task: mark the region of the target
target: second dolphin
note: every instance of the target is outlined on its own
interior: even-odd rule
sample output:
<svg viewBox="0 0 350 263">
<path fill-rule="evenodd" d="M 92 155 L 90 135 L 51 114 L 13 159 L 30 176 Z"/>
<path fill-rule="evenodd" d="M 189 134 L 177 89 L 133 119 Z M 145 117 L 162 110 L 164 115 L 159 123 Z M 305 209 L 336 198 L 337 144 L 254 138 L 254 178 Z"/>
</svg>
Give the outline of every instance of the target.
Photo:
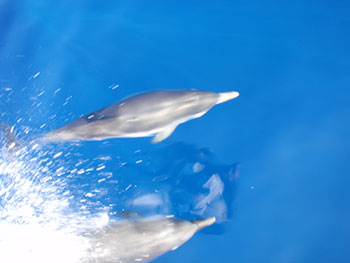
<svg viewBox="0 0 350 263">
<path fill-rule="evenodd" d="M 88 252 L 88 257 L 82 262 L 91 263 L 121 263 L 148 262 L 157 257 L 171 250 L 174 250 L 187 241 L 198 231 L 213 224 L 216 221 L 214 217 L 191 221 L 183 220 L 177 218 L 157 217 L 149 217 L 128 221 L 123 221 L 112 223 L 100 231 L 86 235 L 89 238 L 91 246 Z"/>
</svg>

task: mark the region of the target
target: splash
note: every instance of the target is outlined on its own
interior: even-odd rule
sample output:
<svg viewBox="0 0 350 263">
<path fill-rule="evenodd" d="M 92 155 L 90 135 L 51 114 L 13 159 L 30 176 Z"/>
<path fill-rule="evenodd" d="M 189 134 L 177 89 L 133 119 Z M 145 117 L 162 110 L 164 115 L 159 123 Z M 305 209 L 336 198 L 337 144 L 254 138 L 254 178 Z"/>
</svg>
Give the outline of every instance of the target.
<svg viewBox="0 0 350 263">
<path fill-rule="evenodd" d="M 52 151 L 38 150 L 37 145 L 22 146 L 18 142 L 5 140 L 3 136 L 0 154 L 0 261 L 6 263 L 28 262 L 45 263 L 49 262 L 58 263 L 77 263 L 82 261 L 90 247 L 89 240 L 84 236 L 84 232 L 100 228 L 107 224 L 109 220 L 107 213 L 102 213 L 91 215 L 86 207 L 81 207 L 77 210 L 72 206 L 75 196 L 67 188 L 67 177 L 61 176 L 69 170 L 57 159 L 63 154 Z"/>
</svg>

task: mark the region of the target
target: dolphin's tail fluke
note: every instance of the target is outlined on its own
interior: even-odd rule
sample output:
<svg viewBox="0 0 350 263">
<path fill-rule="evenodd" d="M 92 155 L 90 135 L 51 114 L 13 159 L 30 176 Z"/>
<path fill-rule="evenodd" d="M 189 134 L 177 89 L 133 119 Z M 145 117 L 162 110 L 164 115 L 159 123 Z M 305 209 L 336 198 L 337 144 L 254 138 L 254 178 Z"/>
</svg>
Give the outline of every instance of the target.
<svg viewBox="0 0 350 263">
<path fill-rule="evenodd" d="M 239 92 L 235 91 L 231 91 L 233 92 L 227 92 L 219 93 L 219 98 L 217 104 L 219 104 L 225 102 L 229 100 L 231 100 L 239 96 Z"/>
<path fill-rule="evenodd" d="M 42 137 L 38 138 L 38 140 L 39 142 L 44 143 L 53 142 L 57 140 L 58 140 L 58 136 L 56 134 L 56 136 L 52 133 L 48 132 L 50 133 L 47 133 L 40 136 Z"/>
<path fill-rule="evenodd" d="M 42 143 L 47 143 L 56 142 L 67 141 L 72 140 L 69 135 L 71 134 L 67 133 L 64 133 L 66 132 L 59 130 L 61 129 L 57 129 L 41 135 L 41 136 L 38 140 Z"/>
<path fill-rule="evenodd" d="M 216 219 L 215 217 L 211 217 L 207 218 L 198 220 L 193 220 L 192 222 L 197 225 L 198 229 L 198 231 L 215 223 Z"/>
</svg>

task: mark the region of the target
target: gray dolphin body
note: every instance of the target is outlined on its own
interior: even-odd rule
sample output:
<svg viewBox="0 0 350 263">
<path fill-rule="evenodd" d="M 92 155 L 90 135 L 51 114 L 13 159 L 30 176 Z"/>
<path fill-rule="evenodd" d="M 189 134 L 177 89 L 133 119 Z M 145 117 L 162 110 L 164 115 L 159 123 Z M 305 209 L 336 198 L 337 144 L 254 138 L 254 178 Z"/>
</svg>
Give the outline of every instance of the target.
<svg viewBox="0 0 350 263">
<path fill-rule="evenodd" d="M 154 143 L 162 141 L 172 134 L 178 125 L 189 120 L 200 117 L 217 104 L 236 98 L 240 93 L 233 91 L 234 92 L 215 93 L 206 91 L 186 90 L 158 90 L 139 94 L 86 115 L 66 125 L 43 136 L 44 141 L 90 140 L 99 140 L 111 138 L 125 138 L 155 136 L 152 141 Z"/>
<path fill-rule="evenodd" d="M 192 237 L 196 232 L 205 227 L 212 225 L 215 221 L 214 217 L 200 220 L 188 221 L 175 218 L 159 217 L 151 218 L 153 217 L 130 221 L 118 221 L 104 228 L 103 230 L 93 234 L 89 237 L 91 245 L 88 257 L 82 262 L 93 263 L 112 263 L 147 262 L 165 253 L 170 250 L 174 250 Z"/>
</svg>

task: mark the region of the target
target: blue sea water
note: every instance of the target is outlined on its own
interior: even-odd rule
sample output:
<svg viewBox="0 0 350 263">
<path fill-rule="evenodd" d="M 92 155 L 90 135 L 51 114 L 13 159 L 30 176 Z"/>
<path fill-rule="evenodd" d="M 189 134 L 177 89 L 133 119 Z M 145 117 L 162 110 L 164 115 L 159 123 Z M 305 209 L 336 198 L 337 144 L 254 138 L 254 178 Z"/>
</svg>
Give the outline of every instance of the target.
<svg viewBox="0 0 350 263">
<path fill-rule="evenodd" d="M 144 214 L 163 213 L 186 219 L 216 215 L 219 219 L 217 224 L 199 233 L 178 249 L 162 256 L 154 262 L 350 262 L 348 246 L 350 242 L 349 170 L 350 152 L 350 1 L 66 1 L 36 1 L 2 0 L 0 6 L 0 120 L 14 127 L 21 141 L 25 143 L 80 116 L 137 93 L 158 89 L 197 89 L 218 92 L 237 90 L 241 95 L 236 99 L 215 107 L 202 117 L 179 126 L 171 137 L 157 145 L 150 144 L 150 138 L 121 139 L 73 144 L 54 144 L 49 146 L 40 165 L 50 168 L 41 170 L 45 176 L 63 177 L 65 182 L 55 194 L 62 195 L 68 190 L 72 193 L 71 208 L 80 209 L 84 198 L 86 213 L 95 213 L 107 209 L 112 214 L 122 209 L 133 210 Z M 222 186 L 209 207 L 198 207 L 199 200 L 211 192 L 203 185 L 214 180 L 218 175 Z M 160 203 L 155 206 L 138 206 L 133 200 L 144 196 Z M 1 174 L 2 187 L 9 185 Z M 0 203 L 3 210 L 6 206 L 4 198 Z"/>
</svg>

